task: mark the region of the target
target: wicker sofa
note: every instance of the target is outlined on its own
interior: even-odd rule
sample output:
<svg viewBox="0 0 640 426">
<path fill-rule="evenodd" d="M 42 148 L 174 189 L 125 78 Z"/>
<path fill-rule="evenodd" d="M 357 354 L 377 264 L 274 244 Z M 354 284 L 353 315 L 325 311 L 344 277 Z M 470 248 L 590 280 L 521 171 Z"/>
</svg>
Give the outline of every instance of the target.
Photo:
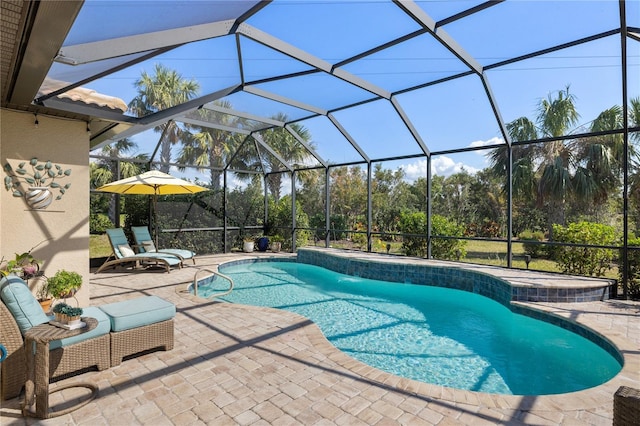
<svg viewBox="0 0 640 426">
<path fill-rule="evenodd" d="M 49 357 L 49 380 L 61 379 L 92 369 L 103 370 L 120 364 L 124 358 L 156 348 L 171 350 L 174 345 L 174 325 L 175 305 L 155 296 L 146 296 L 127 301 L 94 307 L 84 308 L 86 316 L 97 318 L 100 325 L 82 337 L 51 341 Z M 0 365 L 0 399 L 5 400 L 19 396 L 26 380 L 26 356 L 23 333 L 31 327 L 48 321 L 38 303 L 24 282 L 19 277 L 8 277 L 0 280 L 0 342 L 6 347 L 7 357 Z M 15 294 L 7 294 L 11 289 L 17 290 L 19 302 L 16 308 Z M 30 311 L 32 315 L 22 315 Z"/>
</svg>

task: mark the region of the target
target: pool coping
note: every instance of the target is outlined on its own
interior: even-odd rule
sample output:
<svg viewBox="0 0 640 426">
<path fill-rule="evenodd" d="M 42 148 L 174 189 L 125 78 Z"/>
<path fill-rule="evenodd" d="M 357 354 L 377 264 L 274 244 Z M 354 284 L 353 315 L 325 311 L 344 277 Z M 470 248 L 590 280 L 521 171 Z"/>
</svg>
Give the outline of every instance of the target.
<svg viewBox="0 0 640 426">
<path fill-rule="evenodd" d="M 400 377 L 383 371 L 363 363 L 342 352 L 330 343 L 315 324 L 307 328 L 307 337 L 314 347 L 332 361 L 355 374 L 359 375 L 366 379 L 422 397 L 495 409 L 509 409 L 535 412 L 572 411 L 597 411 L 613 403 L 613 396 L 620 386 L 640 387 L 640 352 L 620 329 L 604 328 L 598 320 L 599 313 L 581 311 L 582 303 L 550 303 L 512 301 L 513 305 L 553 315 L 592 330 L 615 346 L 623 361 L 622 369 L 616 376 L 601 385 L 579 391 L 561 394 L 543 395 L 514 395 L 492 394 L 451 388 Z M 391 258 L 384 255 L 351 252 L 332 249 L 312 249 L 332 252 L 332 254 L 386 262 L 398 261 L 407 262 L 428 262 L 440 266 L 450 266 L 453 262 L 445 262 L 414 258 Z M 278 256 L 267 256 L 245 257 L 220 263 L 216 268 L 232 263 L 289 259 L 296 259 L 298 254 L 283 254 Z M 545 286 L 544 277 L 555 277 L 556 274 L 539 273 L 532 271 L 518 271 L 518 279 L 533 280 L 539 286 Z M 272 313 L 276 311 L 297 321 L 305 317 L 294 313 L 271 308 L 241 305 L 257 312 L 262 311 Z M 182 296 L 196 303 L 204 301 L 188 293 L 185 286 L 178 286 L 175 291 Z M 461 264 L 466 268 L 485 272 L 503 269 L 483 265 Z M 586 306 L 598 302 L 585 302 Z M 571 280 L 581 280 L 577 276 Z M 586 279 L 588 283 L 594 279 Z"/>
<path fill-rule="evenodd" d="M 616 284 L 616 280 L 587 277 L 581 277 L 554 273 L 533 271 L 485 265 L 479 265 L 459 262 L 417 258 L 331 249 L 323 249 L 306 247 L 298 250 L 297 258 L 302 262 L 324 267 L 344 274 L 393 282 L 400 282 L 448 287 L 454 282 L 453 288 L 474 292 L 491 298 L 508 307 L 512 301 L 531 302 L 581 302 L 605 300 L 609 298 L 610 287 Z M 377 264 L 387 265 L 379 268 L 370 261 L 374 258 Z M 338 260 L 325 261 L 327 256 Z"/>
</svg>

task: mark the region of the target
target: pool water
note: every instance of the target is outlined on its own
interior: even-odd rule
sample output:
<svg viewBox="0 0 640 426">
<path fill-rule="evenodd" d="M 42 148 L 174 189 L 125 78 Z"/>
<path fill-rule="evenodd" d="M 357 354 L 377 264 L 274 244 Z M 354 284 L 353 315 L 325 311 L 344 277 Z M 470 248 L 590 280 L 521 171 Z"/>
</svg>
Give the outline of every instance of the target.
<svg viewBox="0 0 640 426">
<path fill-rule="evenodd" d="M 620 371 L 621 364 L 605 350 L 591 341 L 559 327 L 512 312 L 504 306 L 488 298 L 464 291 L 435 287 L 370 280 L 341 274 L 320 267 L 292 262 L 255 262 L 220 267 L 220 271 L 234 280 L 235 287 L 232 293 L 219 299 L 234 303 L 283 309 L 303 315 L 317 324 L 330 342 L 343 352 L 362 362 L 389 373 L 420 381 L 455 388 L 490 393 L 524 395 L 539 395 L 565 393 L 593 387 L 605 382 Z M 199 286 L 199 296 L 206 297 L 229 285 L 218 279 Z"/>
</svg>

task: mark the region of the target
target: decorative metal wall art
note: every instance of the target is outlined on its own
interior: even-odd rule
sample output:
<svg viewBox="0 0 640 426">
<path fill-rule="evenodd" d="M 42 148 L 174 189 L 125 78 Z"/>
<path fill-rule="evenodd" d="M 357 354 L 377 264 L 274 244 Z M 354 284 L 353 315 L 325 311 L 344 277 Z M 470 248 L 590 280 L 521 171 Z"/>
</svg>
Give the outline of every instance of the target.
<svg viewBox="0 0 640 426">
<path fill-rule="evenodd" d="M 47 209 L 54 199 L 53 191 L 58 189 L 59 193 L 54 200 L 60 200 L 72 183 L 67 183 L 63 185 L 58 181 L 70 176 L 71 169 L 64 170 L 61 166 L 54 164 L 50 161 L 40 162 L 34 157 L 28 162 L 20 162 L 15 170 L 7 161 L 4 167 L 5 174 L 4 183 L 6 191 L 12 191 L 13 197 L 24 197 L 29 207 L 35 210 Z"/>
</svg>

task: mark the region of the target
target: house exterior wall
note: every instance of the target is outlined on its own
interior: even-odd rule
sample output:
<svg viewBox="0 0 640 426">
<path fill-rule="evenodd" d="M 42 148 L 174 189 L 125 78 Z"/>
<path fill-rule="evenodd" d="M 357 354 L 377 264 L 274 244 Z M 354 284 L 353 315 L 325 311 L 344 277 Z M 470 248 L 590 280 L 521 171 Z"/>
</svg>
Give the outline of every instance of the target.
<svg viewBox="0 0 640 426">
<path fill-rule="evenodd" d="M 2 186 L 0 190 L 0 255 L 7 259 L 13 259 L 16 253 L 25 252 L 34 247 L 32 254 L 44 262 L 41 268 L 46 276 L 51 276 L 61 269 L 78 272 L 83 278 L 83 286 L 76 296 L 80 307 L 89 305 L 89 142 L 85 122 L 38 115 L 38 127 L 34 126 L 35 116 L 31 113 L 0 109 L 0 161 L 2 165 Z M 47 209 L 40 210 L 31 209 L 23 198 L 13 196 L 11 191 L 5 189 L 4 180 L 7 174 L 3 167 L 9 162 L 15 169 L 21 161 L 27 162 L 34 157 L 43 163 L 49 161 L 71 171 L 69 176 L 59 180 L 60 185 L 72 184 L 60 200 L 55 200 L 60 190 L 53 189 L 54 199 Z M 31 279 L 28 286 L 35 292 L 39 284 L 38 280 Z M 75 305 L 75 301 L 69 300 L 70 304 Z"/>
</svg>

